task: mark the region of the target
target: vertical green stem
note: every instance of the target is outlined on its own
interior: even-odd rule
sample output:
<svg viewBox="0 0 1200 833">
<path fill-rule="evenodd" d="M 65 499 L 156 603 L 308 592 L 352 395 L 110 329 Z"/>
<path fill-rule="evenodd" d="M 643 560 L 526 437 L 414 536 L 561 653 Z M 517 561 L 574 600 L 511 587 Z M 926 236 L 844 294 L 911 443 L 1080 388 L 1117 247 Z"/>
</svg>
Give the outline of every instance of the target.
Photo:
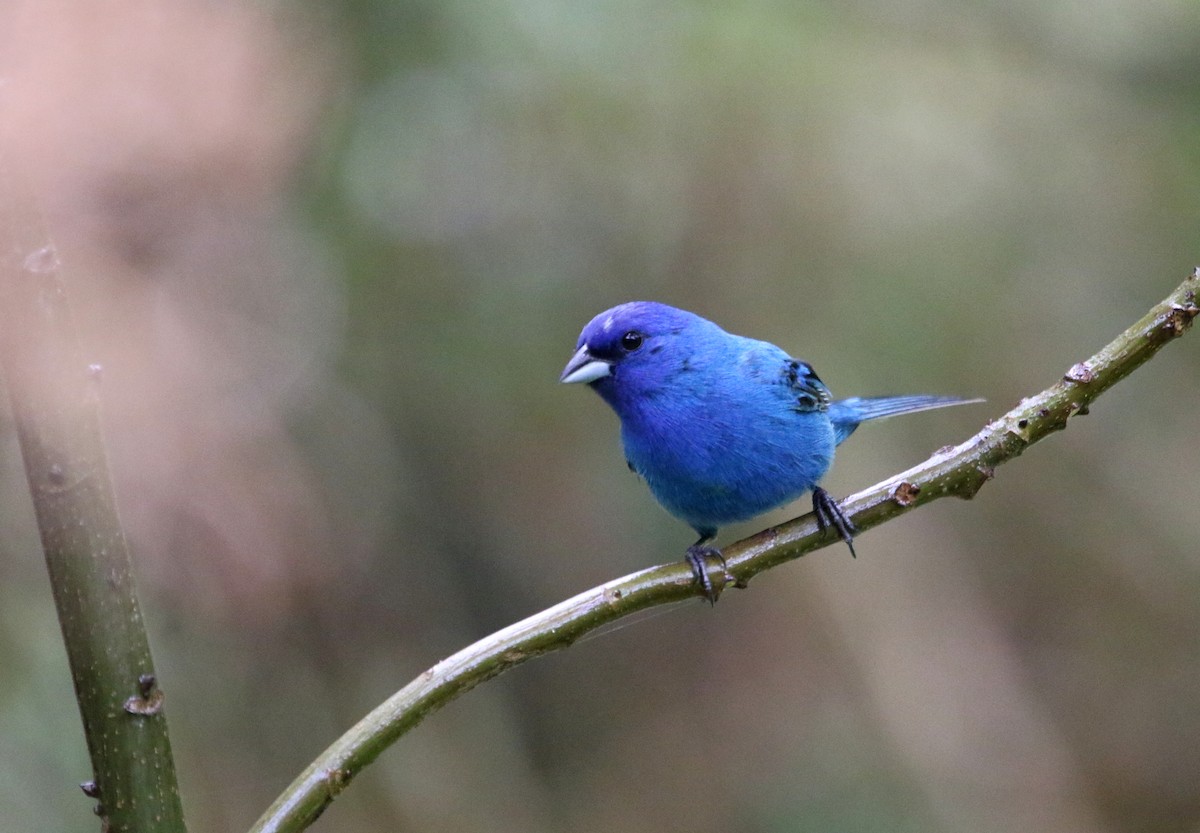
<svg viewBox="0 0 1200 833">
<path fill-rule="evenodd" d="M 118 518 L 100 426 L 98 391 L 102 370 L 84 361 L 59 270 L 58 257 L 46 235 L 34 202 L 0 157 L 0 365 L 3 369 L 94 772 L 94 781 L 84 791 L 96 797 L 103 831 L 185 831 L 163 706 L 136 595 L 127 544 Z"/>
</svg>

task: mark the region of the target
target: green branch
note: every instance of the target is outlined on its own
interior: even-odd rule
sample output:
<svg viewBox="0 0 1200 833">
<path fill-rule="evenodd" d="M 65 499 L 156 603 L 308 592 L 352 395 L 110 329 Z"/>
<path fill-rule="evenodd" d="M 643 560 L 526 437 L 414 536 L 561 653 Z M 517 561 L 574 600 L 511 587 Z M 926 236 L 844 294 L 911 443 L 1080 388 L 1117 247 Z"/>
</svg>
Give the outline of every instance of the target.
<svg viewBox="0 0 1200 833">
<path fill-rule="evenodd" d="M 535 656 L 567 647 L 584 635 L 636 611 L 657 605 L 680 601 L 701 593 L 685 563 L 647 569 L 588 591 L 486 637 L 428 669 L 368 715 L 330 747 L 293 782 L 252 828 L 252 833 L 293 833 L 308 827 L 360 771 L 403 734 L 445 704 L 483 682 Z M 978 434 L 956 447 L 943 449 L 926 462 L 847 499 L 842 505 L 860 531 L 868 529 L 935 499 L 951 495 L 971 499 L 992 476 L 995 469 L 1046 436 L 1065 427 L 1073 416 L 1085 414 L 1092 400 L 1148 360 L 1164 345 L 1185 332 L 1197 314 L 1200 268 L 1160 304 L 1095 356 L 1070 368 L 1059 382 L 988 424 Z M 839 540 L 833 530 L 821 534 L 809 514 L 724 548 L 730 579 L 741 587 L 755 574 Z M 723 577 L 714 576 L 714 584 L 720 589 Z"/>
<path fill-rule="evenodd" d="M 165 718 L 135 591 L 127 545 L 118 519 L 101 432 L 97 392 L 101 369 L 87 364 L 82 356 L 54 250 L 43 229 L 35 203 L 0 161 L 0 365 L 3 369 L 95 777 L 81 786 L 95 800 L 103 831 L 147 833 L 185 830 Z"/>
</svg>

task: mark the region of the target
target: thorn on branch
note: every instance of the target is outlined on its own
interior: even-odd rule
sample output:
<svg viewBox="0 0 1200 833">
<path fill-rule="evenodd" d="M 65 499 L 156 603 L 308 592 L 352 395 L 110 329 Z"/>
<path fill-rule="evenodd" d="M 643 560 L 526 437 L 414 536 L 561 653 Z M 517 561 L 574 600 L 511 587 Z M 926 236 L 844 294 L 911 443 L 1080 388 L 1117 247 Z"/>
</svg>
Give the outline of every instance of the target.
<svg viewBox="0 0 1200 833">
<path fill-rule="evenodd" d="M 976 495 L 985 483 L 994 478 L 995 470 L 993 466 L 981 465 L 975 468 L 973 475 L 969 475 L 963 482 L 963 486 L 954 493 L 963 500 L 970 500 Z"/>
</svg>

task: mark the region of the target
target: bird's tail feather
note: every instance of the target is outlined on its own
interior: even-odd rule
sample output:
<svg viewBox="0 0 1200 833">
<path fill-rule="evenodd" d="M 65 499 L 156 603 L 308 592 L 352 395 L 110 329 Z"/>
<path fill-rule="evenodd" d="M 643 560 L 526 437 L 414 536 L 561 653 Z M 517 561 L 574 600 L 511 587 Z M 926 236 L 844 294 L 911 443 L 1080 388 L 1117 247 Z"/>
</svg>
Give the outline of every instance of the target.
<svg viewBox="0 0 1200 833">
<path fill-rule="evenodd" d="M 830 404 L 828 413 L 836 432 L 836 442 L 840 444 L 864 421 L 880 419 L 902 414 L 985 401 L 977 398 L 966 399 L 955 397 L 928 395 L 908 395 L 884 397 L 854 397 L 836 401 Z"/>
</svg>

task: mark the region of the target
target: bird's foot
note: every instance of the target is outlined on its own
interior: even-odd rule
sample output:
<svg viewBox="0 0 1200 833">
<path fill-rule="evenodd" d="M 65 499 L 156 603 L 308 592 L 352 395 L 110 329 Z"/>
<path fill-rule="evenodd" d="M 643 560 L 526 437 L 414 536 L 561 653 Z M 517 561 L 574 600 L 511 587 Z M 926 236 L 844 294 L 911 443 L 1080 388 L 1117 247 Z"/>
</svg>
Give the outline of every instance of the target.
<svg viewBox="0 0 1200 833">
<path fill-rule="evenodd" d="M 850 550 L 852 557 L 856 557 L 853 542 L 854 535 L 857 530 L 832 496 L 824 489 L 817 487 L 812 490 L 813 511 L 816 517 L 819 530 L 823 531 L 829 527 L 834 528 Z"/>
<path fill-rule="evenodd" d="M 685 558 L 690 567 L 696 580 L 701 586 L 707 599 L 714 605 L 720 593 L 720 589 L 714 587 L 708 571 L 708 557 L 714 557 L 719 561 L 724 575 L 725 582 L 734 584 L 734 579 L 727 571 L 727 563 L 720 549 L 698 543 L 688 548 Z"/>
</svg>

